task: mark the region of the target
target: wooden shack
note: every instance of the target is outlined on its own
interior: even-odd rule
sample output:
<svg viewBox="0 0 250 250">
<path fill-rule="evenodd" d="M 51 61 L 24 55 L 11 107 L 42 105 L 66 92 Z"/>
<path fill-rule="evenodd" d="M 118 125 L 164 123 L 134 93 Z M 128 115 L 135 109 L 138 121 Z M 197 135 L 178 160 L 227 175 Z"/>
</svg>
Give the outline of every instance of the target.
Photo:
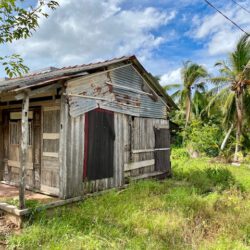
<svg viewBox="0 0 250 250">
<path fill-rule="evenodd" d="M 132 180 L 157 176 L 165 176 L 171 174 L 170 151 L 170 139 L 168 113 L 172 109 L 176 107 L 170 97 L 166 94 L 158 83 L 143 67 L 135 56 L 130 56 L 92 64 L 61 68 L 49 68 L 42 71 L 19 78 L 7 79 L 0 82 L 0 181 L 6 184 L 20 186 L 21 198 L 24 194 L 24 188 L 56 196 L 65 199 L 72 197 L 81 196 L 86 193 L 98 191 L 114 187 L 119 187 Z"/>
</svg>

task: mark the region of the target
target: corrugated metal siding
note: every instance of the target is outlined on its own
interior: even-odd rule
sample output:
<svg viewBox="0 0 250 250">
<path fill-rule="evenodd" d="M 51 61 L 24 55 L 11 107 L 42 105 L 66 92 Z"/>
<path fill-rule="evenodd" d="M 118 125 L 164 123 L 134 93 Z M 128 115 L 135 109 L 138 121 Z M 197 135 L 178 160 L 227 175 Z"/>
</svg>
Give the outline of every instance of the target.
<svg viewBox="0 0 250 250">
<path fill-rule="evenodd" d="M 145 84 L 143 80 L 133 67 L 132 65 L 128 66 L 128 67 L 115 70 L 110 73 L 112 83 L 138 90 L 142 91 Z M 166 118 L 165 105 L 163 101 L 162 101 L 159 97 L 157 101 L 152 100 L 152 98 L 147 95 L 139 95 L 141 104 L 139 111 L 139 115 L 136 115 L 142 117 L 162 118 Z M 135 97 L 135 94 L 129 91 L 120 89 L 114 87 L 113 93 L 122 93 L 132 98 Z"/>
<path fill-rule="evenodd" d="M 79 98 L 77 97 L 71 97 L 69 101 L 70 105 L 70 115 L 73 117 L 78 117 L 78 116 L 88 112 L 97 108 L 98 106 L 97 102 L 95 100 Z"/>
<path fill-rule="evenodd" d="M 128 65 L 128 66 L 115 69 L 111 72 L 85 77 L 68 82 L 67 93 L 68 95 L 75 94 L 103 98 L 107 100 L 96 100 L 71 96 L 69 97 L 70 111 L 71 116 L 76 117 L 98 107 L 116 112 L 130 115 L 140 117 L 153 118 L 166 119 L 166 105 L 160 97 L 156 97 L 156 101 L 150 96 L 152 92 L 136 70 L 134 69 L 132 65 Z M 134 93 L 132 90 L 143 91 L 149 94 Z M 121 87 L 114 86 L 119 84 Z M 124 87 L 132 89 L 123 89 Z M 109 81 L 111 85 L 108 84 Z"/>
<path fill-rule="evenodd" d="M 125 86 L 135 89 L 140 90 L 142 90 L 143 82 L 142 78 L 140 76 L 134 69 L 132 65 L 130 65 L 127 67 L 121 68 L 111 71 L 110 75 L 113 83 Z"/>
</svg>

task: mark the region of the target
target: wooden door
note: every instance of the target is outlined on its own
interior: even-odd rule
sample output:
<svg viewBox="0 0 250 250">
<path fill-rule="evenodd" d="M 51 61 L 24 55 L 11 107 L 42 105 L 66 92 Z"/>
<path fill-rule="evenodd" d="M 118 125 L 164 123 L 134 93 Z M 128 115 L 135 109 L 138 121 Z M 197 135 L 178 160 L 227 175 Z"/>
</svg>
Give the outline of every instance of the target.
<svg viewBox="0 0 250 250">
<path fill-rule="evenodd" d="M 60 127 L 60 107 L 43 107 L 43 126 L 42 145 L 43 143 L 42 152 L 42 157 L 41 178 L 41 191 L 53 195 L 59 195 L 59 149 Z"/>
<path fill-rule="evenodd" d="M 11 184 L 19 185 L 20 160 L 20 151 L 21 135 L 22 137 L 21 130 L 21 112 L 19 111 L 8 112 L 8 127 L 4 142 L 8 144 L 8 148 L 6 157 L 7 164 L 5 172 L 5 180 Z M 34 113 L 38 114 L 36 117 L 39 121 L 39 112 L 29 111 L 29 124 L 28 147 L 28 153 L 26 175 L 26 186 L 29 188 L 37 188 L 37 184 L 35 180 L 34 155 L 35 149 L 37 146 L 35 148 L 34 131 Z M 36 159 L 36 167 L 40 167 L 40 158 Z M 39 145 L 40 141 L 37 142 Z"/>
<path fill-rule="evenodd" d="M 170 133 L 169 129 L 165 128 L 159 128 L 155 127 L 155 170 L 158 171 L 166 172 L 170 174 L 171 172 L 170 152 Z"/>
</svg>

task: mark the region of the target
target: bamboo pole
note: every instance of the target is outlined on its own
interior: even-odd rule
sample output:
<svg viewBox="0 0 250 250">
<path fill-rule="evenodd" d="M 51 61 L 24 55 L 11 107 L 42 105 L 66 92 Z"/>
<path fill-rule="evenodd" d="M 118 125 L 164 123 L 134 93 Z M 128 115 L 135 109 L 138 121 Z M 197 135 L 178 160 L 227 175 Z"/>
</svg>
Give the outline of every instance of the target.
<svg viewBox="0 0 250 250">
<path fill-rule="evenodd" d="M 29 133 L 28 128 L 29 130 L 28 121 L 29 101 L 29 96 L 27 92 L 25 92 L 24 95 L 22 107 L 22 111 L 21 130 L 22 134 L 21 137 L 21 141 L 20 160 L 21 165 L 20 168 L 20 175 L 19 194 L 19 205 L 20 209 L 24 209 L 25 207 L 25 181 L 27 164 L 28 148 L 28 135 Z"/>
</svg>

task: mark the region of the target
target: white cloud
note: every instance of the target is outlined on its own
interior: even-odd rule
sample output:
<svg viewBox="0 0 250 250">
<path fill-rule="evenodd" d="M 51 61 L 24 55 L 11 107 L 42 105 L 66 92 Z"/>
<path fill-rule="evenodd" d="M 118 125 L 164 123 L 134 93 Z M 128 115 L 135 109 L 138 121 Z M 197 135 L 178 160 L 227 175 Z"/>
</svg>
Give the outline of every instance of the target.
<svg viewBox="0 0 250 250">
<path fill-rule="evenodd" d="M 220 55 L 224 54 L 233 50 L 239 38 L 243 33 L 225 18 L 217 12 L 216 13 L 202 17 L 195 16 L 193 19 L 193 30 L 188 34 L 197 40 L 201 40 L 205 43 L 205 47 L 209 55 Z M 237 7 L 229 5 L 220 10 L 224 13 L 241 27 L 248 31 L 250 30 L 250 21 L 249 14 L 243 10 Z"/>
<path fill-rule="evenodd" d="M 142 59 L 149 57 L 154 49 L 158 48 L 166 39 L 166 38 L 159 35 L 155 35 L 153 31 L 168 23 L 175 18 L 176 13 L 174 11 L 167 13 L 151 7 L 144 8 L 139 10 L 131 9 L 124 10 L 120 7 L 123 0 L 105 0 L 101 1 L 97 0 L 59 0 L 60 6 L 56 11 L 51 13 L 50 17 L 46 20 L 40 20 L 40 27 L 33 37 L 27 40 L 21 42 L 19 41 L 11 45 L 10 49 L 16 53 L 21 54 L 31 67 L 44 67 L 46 62 L 53 63 L 59 66 L 89 62 L 136 53 Z"/>
<path fill-rule="evenodd" d="M 160 83 L 162 86 L 170 84 L 177 84 L 181 83 L 181 68 L 178 68 L 174 70 L 162 75 L 160 79 Z"/>
</svg>

